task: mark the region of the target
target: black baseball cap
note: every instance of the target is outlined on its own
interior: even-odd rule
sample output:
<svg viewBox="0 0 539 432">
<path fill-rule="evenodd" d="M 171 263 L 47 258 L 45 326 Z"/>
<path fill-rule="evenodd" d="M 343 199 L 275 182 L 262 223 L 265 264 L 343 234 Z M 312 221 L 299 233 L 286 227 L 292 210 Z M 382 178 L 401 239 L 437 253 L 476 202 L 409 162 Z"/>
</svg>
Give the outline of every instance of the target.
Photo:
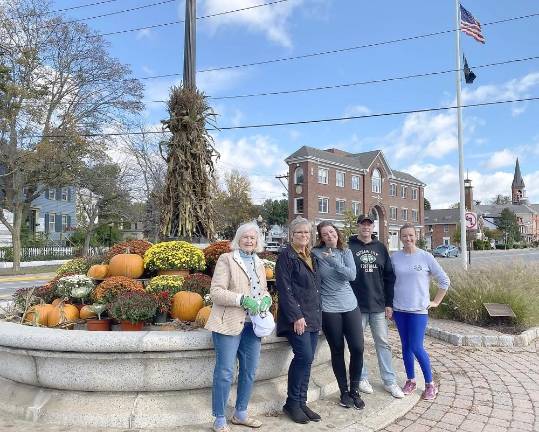
<svg viewBox="0 0 539 432">
<path fill-rule="evenodd" d="M 373 225 L 374 223 L 374 221 L 372 217 L 368 215 L 364 214 L 362 214 L 358 217 L 357 222 L 357 224 L 360 224 L 364 222 L 365 221 L 370 221 Z"/>
</svg>

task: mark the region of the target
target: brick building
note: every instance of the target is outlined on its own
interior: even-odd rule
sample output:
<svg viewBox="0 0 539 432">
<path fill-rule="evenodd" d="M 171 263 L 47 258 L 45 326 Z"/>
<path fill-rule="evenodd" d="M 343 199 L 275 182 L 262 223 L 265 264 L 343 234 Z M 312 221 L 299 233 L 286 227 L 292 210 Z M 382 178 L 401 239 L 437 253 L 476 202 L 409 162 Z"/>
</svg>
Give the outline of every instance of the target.
<svg viewBox="0 0 539 432">
<path fill-rule="evenodd" d="M 422 235 L 424 219 L 424 183 L 409 174 L 391 169 L 382 152 L 378 150 L 354 154 L 335 149 L 322 150 L 304 146 L 285 159 L 289 167 L 289 220 L 301 215 L 316 224 L 324 220 L 331 221 L 341 228 L 344 224 L 345 214 L 348 210 L 357 216 L 362 213 L 370 213 L 375 220 L 375 231 L 379 239 L 385 243 L 392 251 L 399 248 L 398 229 L 406 222 L 413 223 L 416 227 L 418 235 Z"/>
</svg>

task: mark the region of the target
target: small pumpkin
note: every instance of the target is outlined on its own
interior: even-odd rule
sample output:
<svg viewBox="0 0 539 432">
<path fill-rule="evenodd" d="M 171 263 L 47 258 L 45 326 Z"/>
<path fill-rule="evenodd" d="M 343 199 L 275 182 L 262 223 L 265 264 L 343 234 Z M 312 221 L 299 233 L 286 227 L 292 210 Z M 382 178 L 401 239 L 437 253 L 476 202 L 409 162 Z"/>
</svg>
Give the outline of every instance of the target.
<svg viewBox="0 0 539 432">
<path fill-rule="evenodd" d="M 105 279 L 107 276 L 109 272 L 109 265 L 105 264 L 97 264 L 91 266 L 87 273 L 87 276 L 94 279 Z"/>
<path fill-rule="evenodd" d="M 25 317 L 24 322 L 30 322 L 34 324 L 34 325 L 47 326 L 49 313 L 51 312 L 54 307 L 52 304 L 41 304 L 33 306 L 29 309 Z"/>
<path fill-rule="evenodd" d="M 76 321 L 79 317 L 79 311 L 77 307 L 73 305 L 64 303 L 60 303 L 59 305 L 55 307 L 50 311 L 48 315 L 48 319 L 47 323 L 48 327 L 55 327 L 63 323 Z"/>
<path fill-rule="evenodd" d="M 185 291 L 180 291 L 173 296 L 171 312 L 171 317 L 184 321 L 195 321 L 197 314 L 204 305 L 203 297 L 197 293 Z"/>
<path fill-rule="evenodd" d="M 144 262 L 142 257 L 136 254 L 124 253 L 126 254 L 122 254 L 116 255 L 112 257 L 109 263 L 108 276 L 123 276 L 135 279 L 139 278 L 144 272 Z"/>
<path fill-rule="evenodd" d="M 97 313 L 88 305 L 84 305 L 80 310 L 79 315 L 80 319 L 84 319 L 84 320 L 98 316 L 97 315 Z"/>
<path fill-rule="evenodd" d="M 273 269 L 269 267 L 265 267 L 265 271 L 266 279 L 273 279 L 274 275 L 274 273 Z"/>
<path fill-rule="evenodd" d="M 51 306 L 55 306 L 55 307 L 59 305 L 63 300 L 62 298 L 57 298 L 53 300 L 51 304 L 53 305 Z"/>
<path fill-rule="evenodd" d="M 195 321 L 199 326 L 204 327 L 206 324 L 209 318 L 212 309 L 211 306 L 205 306 L 199 310 L 196 316 Z"/>
</svg>

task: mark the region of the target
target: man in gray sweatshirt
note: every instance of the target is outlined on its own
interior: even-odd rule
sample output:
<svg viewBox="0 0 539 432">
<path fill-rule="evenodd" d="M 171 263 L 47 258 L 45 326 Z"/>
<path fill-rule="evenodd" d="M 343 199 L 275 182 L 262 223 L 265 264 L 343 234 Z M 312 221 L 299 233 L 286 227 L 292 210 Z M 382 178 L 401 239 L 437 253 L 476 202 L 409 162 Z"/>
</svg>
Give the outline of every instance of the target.
<svg viewBox="0 0 539 432">
<path fill-rule="evenodd" d="M 380 373 L 385 390 L 389 392 L 394 398 L 403 398 L 404 394 L 396 382 L 396 376 L 393 368 L 391 351 L 388 341 L 388 327 L 386 319 L 392 319 L 393 289 L 395 282 L 395 276 L 388 251 L 384 244 L 372 238 L 374 223 L 373 219 L 367 215 L 360 215 L 357 220 L 358 228 L 358 235 L 349 238 L 349 247 L 353 255 L 356 266 L 356 279 L 350 282 L 355 294 L 361 311 L 363 331 L 370 325 L 375 345 Z M 364 361 L 359 388 L 363 393 L 372 393 L 373 389 L 368 379 L 368 372 Z"/>
</svg>

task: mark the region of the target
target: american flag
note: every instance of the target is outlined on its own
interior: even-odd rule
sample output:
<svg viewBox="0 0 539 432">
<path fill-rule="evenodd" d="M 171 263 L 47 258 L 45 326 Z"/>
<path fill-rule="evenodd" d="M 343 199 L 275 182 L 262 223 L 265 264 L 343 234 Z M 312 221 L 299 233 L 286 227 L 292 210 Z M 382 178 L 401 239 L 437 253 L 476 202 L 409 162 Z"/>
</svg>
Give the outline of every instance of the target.
<svg viewBox="0 0 539 432">
<path fill-rule="evenodd" d="M 461 26 L 461 31 L 468 35 L 472 37 L 477 41 L 484 44 L 485 43 L 485 39 L 481 31 L 481 26 L 479 22 L 474 18 L 472 14 L 468 11 L 460 4 Z"/>
</svg>

